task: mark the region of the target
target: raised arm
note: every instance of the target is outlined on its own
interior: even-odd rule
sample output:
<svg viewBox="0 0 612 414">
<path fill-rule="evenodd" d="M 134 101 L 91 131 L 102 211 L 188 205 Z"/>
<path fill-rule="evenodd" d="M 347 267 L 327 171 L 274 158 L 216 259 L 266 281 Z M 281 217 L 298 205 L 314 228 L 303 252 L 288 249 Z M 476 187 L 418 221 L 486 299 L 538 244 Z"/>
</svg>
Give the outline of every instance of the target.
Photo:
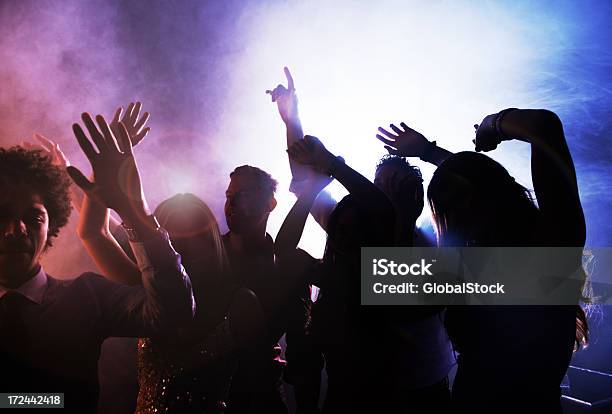
<svg viewBox="0 0 612 414">
<path fill-rule="evenodd" d="M 109 227 L 110 215 L 110 209 L 85 195 L 77 229 L 77 233 L 89 255 L 105 277 L 114 282 L 129 285 L 138 285 L 142 283 L 142 277 L 137 265 L 126 254 L 113 235 Z"/>
<path fill-rule="evenodd" d="M 385 215 L 393 216 L 393 207 L 385 194 L 372 183 L 356 171 L 347 165 L 341 157 L 337 157 L 327 150 L 318 138 L 306 135 L 304 139 L 296 143 L 288 150 L 290 157 L 294 158 L 297 162 L 307 165 L 312 165 L 314 169 L 332 176 L 340 182 L 356 200 L 363 207 L 371 212 L 374 216 Z"/>
<path fill-rule="evenodd" d="M 272 102 L 276 102 L 279 114 L 286 127 L 286 131 L 287 149 L 304 137 L 302 124 L 299 116 L 298 105 L 298 101 L 296 93 L 294 80 L 288 68 L 286 66 L 284 70 L 287 81 L 287 87 L 280 84 L 272 90 L 267 90 L 266 93 L 271 94 Z M 315 200 L 311 208 L 310 213 L 318 224 L 325 230 L 327 229 L 327 223 L 331 214 L 337 203 L 329 193 L 323 190 Z M 311 186 L 310 179 L 310 172 L 308 168 L 296 162 L 289 157 L 289 162 L 292 175 L 292 179 L 290 185 L 290 191 L 299 198 L 303 191 L 307 191 Z"/>
<path fill-rule="evenodd" d="M 435 141 L 430 141 L 420 133 L 407 126 L 404 122 L 400 123 L 401 128 L 390 123 L 390 127 L 396 134 L 392 133 L 381 127 L 377 130 L 382 134 L 377 134 L 375 137 L 385 144 L 385 148 L 390 154 L 405 157 L 417 157 L 424 161 L 438 166 L 453 153 L 443 148 L 437 146 Z"/>
<path fill-rule="evenodd" d="M 276 237 L 275 244 L 275 253 L 277 257 L 281 259 L 293 254 L 301 238 L 308 215 L 319 193 L 332 181 L 332 177 L 319 173 L 312 173 L 308 182 L 308 186 L 304 186 L 300 195 L 285 219 Z"/>
<path fill-rule="evenodd" d="M 546 229 L 551 245 L 584 247 L 586 236 L 586 228 L 584 216 L 579 196 L 575 168 L 565 137 L 562 123 L 556 114 L 547 110 L 522 110 L 511 108 L 484 118 L 480 125 L 475 125 L 476 131 L 475 147 L 477 151 L 491 151 L 503 140 L 517 139 L 531 144 L 531 167 L 533 184 L 539 208 L 547 225 Z"/>
<path fill-rule="evenodd" d="M 294 81 L 289 69 L 285 66 L 284 71 L 287 81 L 287 87 L 281 84 L 272 90 L 267 90 L 266 93 L 271 95 L 272 102 L 276 102 L 279 114 L 286 128 L 287 149 L 299 140 L 303 139 L 303 131 L 298 110 L 298 101 L 296 93 Z M 292 175 L 292 187 L 296 181 L 297 183 L 306 179 L 306 168 L 290 159 L 289 162 Z"/>
<path fill-rule="evenodd" d="M 86 195 L 83 201 L 77 232 L 87 251 L 103 274 L 114 282 L 131 285 L 136 285 L 142 283 L 141 274 L 136 263 L 131 260 L 121 247 L 111 233 L 120 224 L 111 216 L 109 208 Z M 119 128 L 120 121 L 125 126 L 133 146 L 137 145 L 146 135 L 150 129 L 145 126 L 150 114 L 146 112 L 140 116 L 142 106 L 140 102 L 130 103 L 125 111 L 120 107 L 116 110 L 112 121 L 109 126 L 115 137 L 120 133 Z"/>
<path fill-rule="evenodd" d="M 95 123 L 89 114 L 83 113 L 82 119 L 98 151 L 78 124 L 73 124 L 73 130 L 79 144 L 92 166 L 94 182 L 90 182 L 79 170 L 71 166 L 67 170 L 74 182 L 91 198 L 118 213 L 127 229 L 143 280 L 143 287 L 129 287 L 112 284 L 120 288 L 99 288 L 101 321 L 106 326 L 108 335 L 118 336 L 140 334 L 142 330 L 159 331 L 191 321 L 195 308 L 190 281 L 180 262 L 180 257 L 171 246 L 167 233 L 159 227 L 156 220 L 149 212 L 128 133 L 123 123 L 119 123 L 116 138 L 103 116 L 97 115 Z"/>
</svg>

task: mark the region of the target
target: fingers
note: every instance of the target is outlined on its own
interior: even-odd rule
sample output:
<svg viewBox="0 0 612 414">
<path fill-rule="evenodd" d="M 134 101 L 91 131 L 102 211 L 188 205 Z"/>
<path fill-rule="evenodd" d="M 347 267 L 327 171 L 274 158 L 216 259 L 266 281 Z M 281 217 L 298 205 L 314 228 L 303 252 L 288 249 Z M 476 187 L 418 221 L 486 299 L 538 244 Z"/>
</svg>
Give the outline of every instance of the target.
<svg viewBox="0 0 612 414">
<path fill-rule="evenodd" d="M 50 152 L 47 148 L 42 145 L 36 144 L 26 141 L 22 141 L 21 146 L 26 149 L 28 150 L 32 150 L 41 151 L 48 153 Z"/>
<path fill-rule="evenodd" d="M 119 148 L 118 147 L 117 142 L 106 121 L 102 115 L 97 115 L 96 120 L 103 135 L 105 139 L 106 144 L 109 149 L 119 152 Z"/>
<path fill-rule="evenodd" d="M 276 102 L 280 97 L 285 95 L 288 94 L 289 90 L 284 87 L 283 85 L 279 84 L 271 93 L 272 98 L 272 102 Z"/>
<path fill-rule="evenodd" d="M 121 149 L 124 154 L 131 155 L 133 154 L 133 149 L 131 141 L 128 133 L 124 123 L 120 122 L 118 126 L 118 141 L 120 145 Z"/>
<path fill-rule="evenodd" d="M 103 152 L 107 148 L 107 144 L 104 138 L 100 132 L 97 128 L 94 122 L 89 113 L 82 113 L 82 119 L 93 141 L 96 145 L 99 151 L 99 152 Z"/>
<path fill-rule="evenodd" d="M 389 138 L 393 140 L 394 140 L 398 137 L 397 136 L 389 132 L 383 128 L 381 127 L 379 127 L 378 130 L 380 132 Z"/>
<path fill-rule="evenodd" d="M 97 154 L 93 146 L 87 137 L 79 124 L 75 123 L 72 127 L 76 138 L 82 150 L 91 163 L 93 162 Z"/>
<path fill-rule="evenodd" d="M 276 102 L 281 96 L 285 96 L 292 92 L 292 89 L 288 89 L 283 85 L 280 84 L 272 90 L 266 90 L 265 93 L 271 95 L 272 101 L 272 102 Z"/>
<path fill-rule="evenodd" d="M 291 150 L 293 149 L 294 151 L 301 152 L 308 151 L 309 147 L 308 143 L 306 139 L 307 135 L 303 140 L 299 140 L 290 146 L 288 149 Z"/>
<path fill-rule="evenodd" d="M 305 138 L 304 140 L 300 140 L 291 145 L 287 150 L 290 157 L 303 164 L 307 158 L 310 151 L 308 144 Z"/>
<path fill-rule="evenodd" d="M 401 156 L 401 153 L 394 148 L 390 146 L 386 145 L 384 147 L 388 152 L 391 155 Z"/>
<path fill-rule="evenodd" d="M 134 107 L 129 119 L 129 123 L 124 122 L 124 124 L 129 125 L 134 125 L 140 114 L 140 111 L 142 107 L 142 103 L 138 101 L 138 102 L 135 103 Z"/>
<path fill-rule="evenodd" d="M 318 152 L 319 151 L 326 151 L 326 149 L 324 145 L 319 138 L 309 135 L 305 135 L 303 140 L 298 141 L 298 142 L 302 142 L 303 141 L 306 146 L 309 150 L 310 151 Z"/>
<path fill-rule="evenodd" d="M 390 124 L 390 128 L 398 135 L 400 135 L 404 133 L 404 131 L 403 131 L 399 128 L 393 124 Z"/>
<path fill-rule="evenodd" d="M 480 149 L 480 148 L 476 142 L 476 141 L 474 138 L 472 141 L 475 147 L 475 151 L 478 152 L 482 151 Z"/>
<path fill-rule="evenodd" d="M 141 118 L 134 126 L 134 130 L 138 133 L 143 128 L 145 124 L 148 120 L 150 116 L 151 115 L 147 112 L 145 112 Z"/>
<path fill-rule="evenodd" d="M 403 122 L 402 123 L 401 121 L 400 126 L 405 129 L 403 130 L 406 132 L 413 132 L 414 130 L 408 126 Z"/>
<path fill-rule="evenodd" d="M 94 189 L 94 184 L 89 181 L 83 174 L 81 171 L 74 167 L 70 166 L 66 169 L 69 175 L 77 186 L 81 188 L 85 193 L 89 192 Z"/>
<path fill-rule="evenodd" d="M 62 165 L 66 167 L 70 166 L 70 163 L 68 159 L 60 148 L 59 144 L 55 144 L 53 151 L 54 156 L 55 156 Z"/>
<path fill-rule="evenodd" d="M 111 125 L 114 125 L 118 123 L 120 119 L 123 109 L 122 107 L 119 107 L 115 112 L 111 122 Z"/>
<path fill-rule="evenodd" d="M 134 108 L 135 104 L 136 103 L 131 102 L 128 106 L 122 119 L 123 122 L 127 122 L 130 118 Z"/>
<path fill-rule="evenodd" d="M 148 127 L 146 128 L 145 128 L 139 133 L 138 134 L 131 138 L 132 146 L 134 146 L 138 144 L 146 136 L 150 130 L 150 128 Z"/>
<path fill-rule="evenodd" d="M 287 89 L 292 92 L 295 90 L 294 84 L 294 80 L 288 68 L 289 67 L 284 67 L 284 72 L 287 79 L 288 84 Z"/>
<path fill-rule="evenodd" d="M 376 134 L 376 138 L 382 142 L 387 145 L 392 146 L 395 144 L 395 141 L 390 140 L 386 138 L 379 134 Z"/>
<path fill-rule="evenodd" d="M 41 146 L 47 150 L 47 151 L 51 152 L 56 145 L 55 143 L 42 135 L 37 133 L 34 133 L 34 138 L 40 142 Z"/>
</svg>

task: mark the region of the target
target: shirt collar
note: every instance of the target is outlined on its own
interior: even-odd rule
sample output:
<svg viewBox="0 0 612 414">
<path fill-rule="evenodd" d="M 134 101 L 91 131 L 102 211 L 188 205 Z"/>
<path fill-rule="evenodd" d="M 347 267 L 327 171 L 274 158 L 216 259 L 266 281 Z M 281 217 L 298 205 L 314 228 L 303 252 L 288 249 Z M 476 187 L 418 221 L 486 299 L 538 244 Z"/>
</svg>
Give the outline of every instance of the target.
<svg viewBox="0 0 612 414">
<path fill-rule="evenodd" d="M 48 279 L 46 274 L 41 266 L 37 274 L 16 289 L 8 289 L 4 287 L 0 286 L 0 298 L 5 295 L 8 291 L 13 290 L 21 294 L 37 304 L 41 304 L 43 299 L 44 294 L 48 283 Z"/>
</svg>

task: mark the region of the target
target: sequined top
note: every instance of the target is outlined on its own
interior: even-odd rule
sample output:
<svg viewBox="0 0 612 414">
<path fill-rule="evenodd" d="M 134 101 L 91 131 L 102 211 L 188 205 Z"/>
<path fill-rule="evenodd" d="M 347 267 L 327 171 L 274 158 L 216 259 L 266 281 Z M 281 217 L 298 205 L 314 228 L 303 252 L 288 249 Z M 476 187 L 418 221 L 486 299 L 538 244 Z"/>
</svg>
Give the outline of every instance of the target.
<svg viewBox="0 0 612 414">
<path fill-rule="evenodd" d="M 139 339 L 138 350 L 138 363 L 139 391 L 136 410 L 136 414 L 181 413 L 203 413 L 207 414 L 222 413 L 225 409 L 225 399 L 229 389 L 232 375 L 236 368 L 235 350 L 236 346 L 229 327 L 227 316 L 206 338 L 195 346 L 178 343 L 163 342 L 152 338 Z"/>
</svg>

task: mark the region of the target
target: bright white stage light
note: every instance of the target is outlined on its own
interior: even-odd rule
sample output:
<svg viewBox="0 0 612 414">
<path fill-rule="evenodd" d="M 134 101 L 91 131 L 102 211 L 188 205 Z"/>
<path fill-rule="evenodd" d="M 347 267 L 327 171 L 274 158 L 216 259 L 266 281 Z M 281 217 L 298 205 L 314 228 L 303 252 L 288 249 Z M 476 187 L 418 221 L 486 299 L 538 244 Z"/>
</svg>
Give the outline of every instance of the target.
<svg viewBox="0 0 612 414">
<path fill-rule="evenodd" d="M 371 179 L 376 162 L 386 151 L 375 138 L 377 127 L 403 121 L 450 151 L 472 150 L 473 125 L 486 115 L 507 107 L 530 105 L 530 95 L 525 92 L 538 50 L 542 44 L 532 20 L 520 16 L 520 11 L 482 2 L 406 2 L 402 1 L 344 2 L 309 1 L 266 4 L 252 8 L 244 18 L 246 45 L 236 63 L 231 86 L 235 100 L 229 104 L 225 124 L 232 125 L 232 159 L 228 161 L 228 167 L 245 163 L 261 166 L 280 179 L 279 207 L 270 220 L 270 232 L 275 234 L 295 199 L 287 190 L 290 175 L 285 150 L 285 131 L 275 107 L 263 91 L 285 82 L 282 67 L 289 66 L 295 79 L 305 133 L 318 136 L 331 151 L 344 157 L 347 163 Z M 509 144 L 514 150 L 492 155 L 507 166 L 514 163 L 518 168 L 510 172 L 529 186 L 527 148 Z M 309 220 L 301 245 L 314 254 L 321 255 L 325 235 Z M 414 160 L 422 169 L 427 183 L 434 168 Z M 335 183 L 331 192 L 340 197 L 346 193 Z"/>
</svg>

